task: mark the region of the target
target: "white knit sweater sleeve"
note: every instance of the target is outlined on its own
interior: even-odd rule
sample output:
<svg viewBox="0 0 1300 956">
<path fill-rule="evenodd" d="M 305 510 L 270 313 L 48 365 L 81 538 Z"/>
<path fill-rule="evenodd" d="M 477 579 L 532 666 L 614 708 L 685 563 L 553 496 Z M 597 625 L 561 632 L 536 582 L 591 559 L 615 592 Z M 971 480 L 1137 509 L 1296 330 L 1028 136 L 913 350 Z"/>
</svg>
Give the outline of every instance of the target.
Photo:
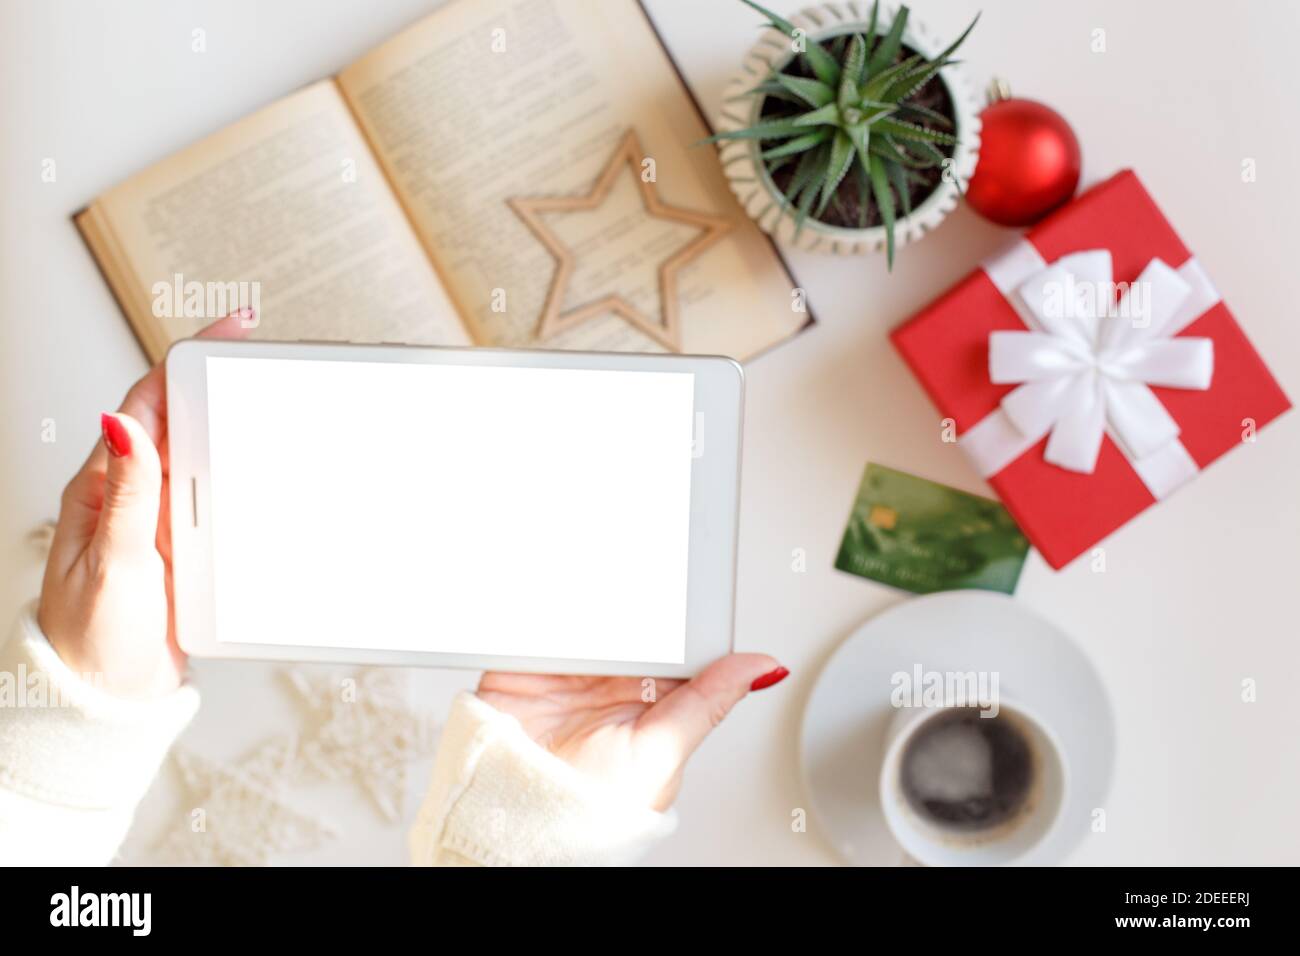
<svg viewBox="0 0 1300 956">
<path fill-rule="evenodd" d="M 136 805 L 150 785 L 170 745 L 198 709 L 198 693 L 187 685 L 167 697 L 149 701 L 132 701 L 113 697 L 68 668 L 49 644 L 36 623 L 34 605 L 24 610 L 7 641 L 0 645 L 0 865 L 96 865 L 109 863 L 129 828 Z"/>
<path fill-rule="evenodd" d="M 615 865 L 633 862 L 656 842 L 676 829 L 675 812 L 659 813 L 643 806 L 631 805 L 530 740 L 517 721 L 470 694 L 460 694 L 455 701 L 440 744 L 431 785 L 409 839 L 415 865 Z"/>
</svg>

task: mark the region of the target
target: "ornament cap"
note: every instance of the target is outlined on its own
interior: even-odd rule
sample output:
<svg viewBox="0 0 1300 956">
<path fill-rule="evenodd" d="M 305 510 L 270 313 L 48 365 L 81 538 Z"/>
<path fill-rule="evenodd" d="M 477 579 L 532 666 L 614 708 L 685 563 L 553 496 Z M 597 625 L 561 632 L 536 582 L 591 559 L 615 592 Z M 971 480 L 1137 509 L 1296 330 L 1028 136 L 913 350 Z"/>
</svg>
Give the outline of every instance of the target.
<svg viewBox="0 0 1300 956">
<path fill-rule="evenodd" d="M 986 96 L 988 105 L 992 105 L 1007 99 L 1011 98 L 1011 88 L 1009 84 L 1005 79 L 998 77 L 992 77 L 986 90 Z"/>
</svg>

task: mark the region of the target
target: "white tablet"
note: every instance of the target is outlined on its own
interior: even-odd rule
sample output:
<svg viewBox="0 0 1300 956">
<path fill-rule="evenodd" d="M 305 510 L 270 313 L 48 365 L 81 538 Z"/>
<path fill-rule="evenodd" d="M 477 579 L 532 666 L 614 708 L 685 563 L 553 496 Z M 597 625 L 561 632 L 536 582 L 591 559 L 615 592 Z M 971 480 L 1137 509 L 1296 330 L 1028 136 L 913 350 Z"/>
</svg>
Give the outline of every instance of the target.
<svg viewBox="0 0 1300 956">
<path fill-rule="evenodd" d="M 688 676 L 731 649 L 743 378 L 737 363 L 718 357 L 190 340 L 176 344 L 166 358 L 175 624 L 181 648 L 196 656 L 436 666 L 535 672 Z"/>
</svg>

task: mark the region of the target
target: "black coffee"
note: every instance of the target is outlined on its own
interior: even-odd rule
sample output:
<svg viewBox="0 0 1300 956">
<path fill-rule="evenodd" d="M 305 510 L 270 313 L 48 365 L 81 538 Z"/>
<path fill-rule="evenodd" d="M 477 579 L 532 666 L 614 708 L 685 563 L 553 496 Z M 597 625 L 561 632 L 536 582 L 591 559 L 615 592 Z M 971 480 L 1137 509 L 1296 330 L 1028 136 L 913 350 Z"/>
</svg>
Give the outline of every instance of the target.
<svg viewBox="0 0 1300 956">
<path fill-rule="evenodd" d="M 902 791 L 915 812 L 937 825 L 962 830 L 983 830 L 998 826 L 1016 816 L 1027 802 L 1035 772 L 1034 757 L 1029 740 L 1015 718 L 1003 712 L 994 717 L 981 717 L 978 707 L 955 708 L 930 718 L 914 732 L 904 752 L 901 765 Z"/>
</svg>

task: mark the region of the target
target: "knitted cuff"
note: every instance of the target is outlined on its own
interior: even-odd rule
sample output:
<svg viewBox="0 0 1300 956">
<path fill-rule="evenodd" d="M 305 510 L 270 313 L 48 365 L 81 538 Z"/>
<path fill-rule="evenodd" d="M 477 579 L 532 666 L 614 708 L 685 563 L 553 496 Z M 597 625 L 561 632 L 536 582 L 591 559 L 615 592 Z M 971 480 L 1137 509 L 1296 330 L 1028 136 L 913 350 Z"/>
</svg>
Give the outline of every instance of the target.
<svg viewBox="0 0 1300 956">
<path fill-rule="evenodd" d="M 414 863 L 426 865 L 466 862 L 488 865 L 617 865 L 631 862 L 676 828 L 676 813 L 660 813 L 628 802 L 534 743 L 514 718 L 503 714 L 472 694 L 458 695 L 440 743 L 431 786 L 410 839 Z"/>
<path fill-rule="evenodd" d="M 67 667 L 46 639 L 35 620 L 35 603 L 24 609 L 8 641 L 0 646 L 0 787 L 43 801 L 87 810 L 134 806 L 150 785 L 168 749 L 196 712 L 199 701 L 198 692 L 188 685 L 158 700 L 138 701 L 113 697 Z"/>
</svg>

